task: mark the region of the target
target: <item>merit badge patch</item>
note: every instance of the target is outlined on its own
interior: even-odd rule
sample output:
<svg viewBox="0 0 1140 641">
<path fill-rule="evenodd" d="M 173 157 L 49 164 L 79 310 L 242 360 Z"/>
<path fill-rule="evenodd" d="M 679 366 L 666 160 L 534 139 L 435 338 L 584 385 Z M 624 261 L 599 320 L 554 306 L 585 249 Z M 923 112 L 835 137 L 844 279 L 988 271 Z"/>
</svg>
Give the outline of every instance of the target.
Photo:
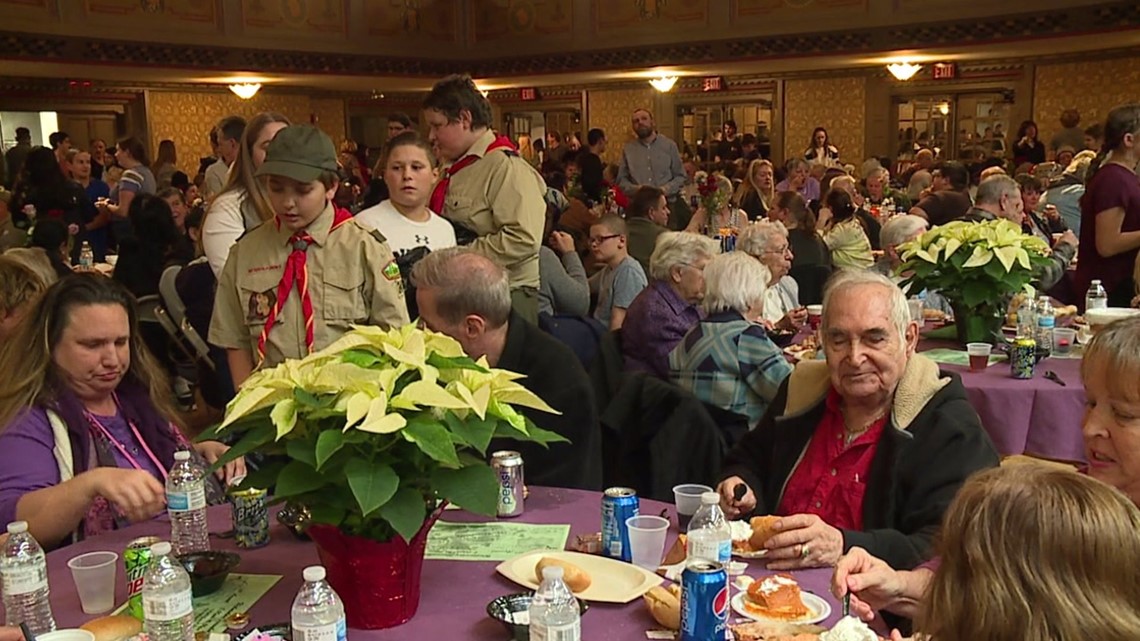
<svg viewBox="0 0 1140 641">
<path fill-rule="evenodd" d="M 401 280 L 401 273 L 398 265 L 396 261 L 392 259 L 382 270 L 383 276 L 388 280 L 393 282 Z"/>
<path fill-rule="evenodd" d="M 274 289 L 270 289 L 263 292 L 254 292 L 250 294 L 248 302 L 248 309 L 247 320 L 251 321 L 258 320 L 265 320 L 268 316 L 272 308 L 276 301 L 276 293 Z"/>
</svg>

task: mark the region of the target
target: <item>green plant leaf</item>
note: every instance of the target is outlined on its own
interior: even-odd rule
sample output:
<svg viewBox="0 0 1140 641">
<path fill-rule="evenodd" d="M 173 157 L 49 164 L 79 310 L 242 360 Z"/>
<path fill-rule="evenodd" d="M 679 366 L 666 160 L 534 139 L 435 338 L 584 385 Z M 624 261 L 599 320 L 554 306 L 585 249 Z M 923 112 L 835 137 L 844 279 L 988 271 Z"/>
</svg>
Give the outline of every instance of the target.
<svg viewBox="0 0 1140 641">
<path fill-rule="evenodd" d="M 405 541 L 410 541 L 423 525 L 427 512 L 423 496 L 416 490 L 404 487 L 399 489 L 386 504 L 380 508 L 379 513 Z"/>
<path fill-rule="evenodd" d="M 335 527 L 339 527 L 345 518 L 347 512 L 342 506 L 321 502 L 307 505 L 310 513 L 311 519 L 314 523 L 328 524 Z"/>
<path fill-rule="evenodd" d="M 444 415 L 444 421 L 452 433 L 462 438 L 464 442 L 484 454 L 494 434 L 497 420 L 492 418 L 486 419 L 480 419 L 470 412 L 466 420 L 459 419 L 451 410 Z"/>
<path fill-rule="evenodd" d="M 245 433 L 238 442 L 223 454 L 209 469 L 211 473 L 223 467 L 230 462 L 251 452 L 273 441 L 275 433 L 273 425 L 267 421 Z"/>
<path fill-rule="evenodd" d="M 292 459 L 300 461 L 313 468 L 317 468 L 316 460 L 313 443 L 307 439 L 292 439 L 287 442 L 286 447 L 286 453 Z"/>
<path fill-rule="evenodd" d="M 300 461 L 291 461 L 283 468 L 278 476 L 275 494 L 275 498 L 285 498 L 302 494 L 318 489 L 327 483 L 326 479 L 312 467 Z"/>
<path fill-rule="evenodd" d="M 401 433 L 408 440 L 416 444 L 422 451 L 433 459 L 451 467 L 458 467 L 459 463 L 456 451 L 449 432 L 439 421 L 428 419 L 418 418 L 410 421 Z"/>
<path fill-rule="evenodd" d="M 397 490 L 399 483 L 399 478 L 395 472 L 390 466 L 383 464 L 374 464 L 362 458 L 357 458 L 350 461 L 345 467 L 345 476 L 365 518 L 386 503 Z"/>
<path fill-rule="evenodd" d="M 426 363 L 440 369 L 462 369 L 471 370 L 483 373 L 490 373 L 487 369 L 481 366 L 474 360 L 467 356 L 449 357 L 433 352 L 427 357 Z"/>
<path fill-rule="evenodd" d="M 318 437 L 315 449 L 315 465 L 316 469 L 320 470 L 332 455 L 343 447 L 345 440 L 344 434 L 340 430 L 334 429 L 322 431 Z"/>
<path fill-rule="evenodd" d="M 432 486 L 442 497 L 464 509 L 482 515 L 493 516 L 497 513 L 498 493 L 499 484 L 494 472 L 488 465 L 484 464 L 454 469 L 439 468 L 433 471 L 431 477 Z"/>
<path fill-rule="evenodd" d="M 296 386 L 293 390 L 293 397 L 298 406 L 314 408 L 322 407 L 322 402 L 317 396 L 306 390 Z"/>
<path fill-rule="evenodd" d="M 341 353 L 341 361 L 366 368 L 371 368 L 380 363 L 384 358 L 370 351 L 363 349 L 351 349 Z"/>
<path fill-rule="evenodd" d="M 277 402 L 270 413 L 271 420 L 277 429 L 277 439 L 280 439 L 291 432 L 295 428 L 298 417 L 298 407 L 296 402 L 291 397 Z"/>
<path fill-rule="evenodd" d="M 268 489 L 276 487 L 278 476 L 286 465 L 284 461 L 276 460 L 265 463 L 257 469 L 249 469 L 247 475 L 237 488 L 239 490 L 246 490 L 255 488 L 262 489 Z"/>
</svg>

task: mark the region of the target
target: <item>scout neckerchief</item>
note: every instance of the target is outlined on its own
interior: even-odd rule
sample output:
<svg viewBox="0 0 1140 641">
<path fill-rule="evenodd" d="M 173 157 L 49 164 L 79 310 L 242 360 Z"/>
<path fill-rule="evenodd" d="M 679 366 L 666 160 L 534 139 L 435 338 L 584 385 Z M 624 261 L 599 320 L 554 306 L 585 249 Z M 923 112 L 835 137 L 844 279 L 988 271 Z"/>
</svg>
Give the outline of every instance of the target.
<svg viewBox="0 0 1140 641">
<path fill-rule="evenodd" d="M 307 352 L 311 352 L 314 344 L 314 316 L 312 303 L 309 291 L 309 281 L 307 267 L 307 249 L 315 241 L 306 229 L 293 234 L 287 241 L 293 249 L 286 262 L 285 268 L 277 289 L 276 299 L 267 317 L 258 341 L 259 365 L 264 361 L 267 341 L 279 313 L 294 286 L 298 289 L 305 326 L 305 339 Z M 333 222 L 330 228 L 330 234 L 353 218 L 347 209 L 335 209 Z"/>
<path fill-rule="evenodd" d="M 442 178 L 433 190 L 430 200 L 430 209 L 437 214 L 444 215 L 445 200 L 451 178 L 461 170 L 479 160 L 481 156 L 474 154 L 468 154 L 445 170 Z M 518 151 L 507 136 L 497 136 L 487 148 L 485 153 L 504 148 L 513 151 Z"/>
</svg>

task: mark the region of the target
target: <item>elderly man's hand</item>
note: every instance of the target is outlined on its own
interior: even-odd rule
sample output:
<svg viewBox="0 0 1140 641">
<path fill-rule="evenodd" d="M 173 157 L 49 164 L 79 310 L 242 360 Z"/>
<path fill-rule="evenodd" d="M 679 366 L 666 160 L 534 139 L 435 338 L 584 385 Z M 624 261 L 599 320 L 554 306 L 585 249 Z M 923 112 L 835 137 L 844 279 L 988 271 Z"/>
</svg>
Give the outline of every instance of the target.
<svg viewBox="0 0 1140 641">
<path fill-rule="evenodd" d="M 751 512 L 756 508 L 757 500 L 752 488 L 747 485 L 741 477 L 734 476 L 726 479 L 717 486 L 717 490 L 721 498 L 721 506 L 726 515 L 730 520 Z M 744 485 L 747 489 L 743 496 L 737 501 L 734 495 L 737 485 Z"/>
<path fill-rule="evenodd" d="M 768 562 L 767 566 L 768 570 L 788 570 L 829 566 L 836 565 L 843 551 L 843 536 L 841 531 L 829 525 L 816 515 L 808 514 L 798 514 L 779 518 L 773 528 L 780 533 L 769 539 L 765 546 L 769 550 L 765 558 Z"/>
</svg>

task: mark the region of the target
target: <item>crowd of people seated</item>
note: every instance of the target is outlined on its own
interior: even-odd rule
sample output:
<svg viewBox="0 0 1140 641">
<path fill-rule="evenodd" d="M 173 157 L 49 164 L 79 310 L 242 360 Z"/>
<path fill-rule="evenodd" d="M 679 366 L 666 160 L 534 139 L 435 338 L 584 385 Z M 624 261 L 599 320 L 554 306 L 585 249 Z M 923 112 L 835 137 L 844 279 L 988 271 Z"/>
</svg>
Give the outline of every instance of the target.
<svg viewBox="0 0 1140 641">
<path fill-rule="evenodd" d="M 469 77 L 452 75 L 427 94 L 419 121 L 394 113 L 380 156 L 274 113 L 222 117 L 209 135 L 215 151 L 192 179 L 182 173 L 173 141 L 161 141 L 155 163 L 138 137 L 79 150 L 63 132 L 52 135 L 52 148 L 31 146 L 25 131 L 5 157 L 13 183 L 0 191 L 0 365 L 10 383 L 0 390 L 0 524 L 19 518 L 50 548 L 153 516 L 161 510 L 163 477 L 175 450 L 190 447 L 209 462 L 226 452 L 224 443 L 190 444 L 171 378 L 198 384 L 200 400 L 219 411 L 252 372 L 322 349 L 357 324 L 393 328 L 414 321 L 455 338 L 468 355 L 525 375 L 524 384 L 561 413 L 530 417 L 570 442 L 523 450 L 531 483 L 600 490 L 612 471 L 612 444 L 657 438 L 656 425 L 625 424 L 606 417 L 637 415 L 636 403 L 686 402 L 704 422 L 668 427 L 682 449 L 700 441 L 702 470 L 732 517 L 765 512 L 782 517 L 765 561 L 772 570 L 839 565 L 835 587 L 864 618 L 886 609 L 937 631 L 951 610 L 944 593 L 969 561 L 960 547 L 993 534 L 969 520 L 1021 495 L 1027 514 L 1041 501 L 1094 501 L 1134 525 L 1137 512 L 1089 483 L 1038 473 L 1031 484 L 988 470 L 1000 461 L 958 378 L 916 352 L 918 325 L 910 318 L 907 297 L 920 297 L 927 308 L 950 311 L 942 292 L 904 292 L 900 246 L 949 221 L 1009 220 L 1052 248 L 1033 284 L 1066 303 L 1080 304 L 1091 280 L 1101 280 L 1114 307 L 1134 304 L 1140 245 L 1140 105 L 1111 110 L 1091 151 L 1074 117 L 1047 151 L 1031 121 L 1019 128 L 1010 163 L 972 168 L 931 148 L 917 149 L 907 172 L 893 176 L 889 161 L 848 159 L 820 126 L 805 151 L 778 167 L 731 121 L 704 160 L 684 155 L 645 108 L 630 109 L 630 138 L 611 167 L 604 130 L 511 139 L 494 130 L 491 106 Z M 1135 454 L 1123 414 L 1100 408 L 1135 405 L 1136 379 L 1108 374 L 1135 371 L 1140 324 L 1129 321 L 1100 333 L 1084 361 L 1091 476 L 1130 494 Z M 187 364 L 175 348 L 185 336 L 149 333 L 148 314 L 171 303 L 184 307 L 186 326 L 208 345 Z M 807 305 L 822 305 L 819 358 L 792 366 L 782 348 L 806 329 Z M 96 262 L 116 261 L 110 278 L 78 264 L 90 248 Z M 240 458 L 218 472 L 222 481 L 245 473 Z M 665 464 L 650 472 L 662 485 L 670 479 Z M 946 522 L 964 525 L 939 543 Z M 1107 531 L 1072 532 L 1074 538 L 1108 536 Z M 1029 529 L 1030 520 L 990 526 Z M 1055 544 L 1043 530 L 1037 545 Z"/>
</svg>

